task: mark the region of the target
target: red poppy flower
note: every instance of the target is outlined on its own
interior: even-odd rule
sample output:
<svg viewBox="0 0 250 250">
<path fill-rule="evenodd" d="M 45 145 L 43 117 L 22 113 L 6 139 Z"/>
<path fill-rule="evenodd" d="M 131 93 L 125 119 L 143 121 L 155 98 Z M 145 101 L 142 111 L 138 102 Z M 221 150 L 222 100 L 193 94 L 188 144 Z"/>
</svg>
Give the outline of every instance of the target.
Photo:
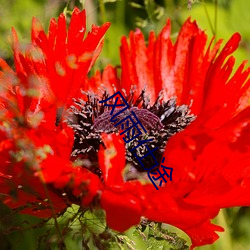
<svg viewBox="0 0 250 250">
<path fill-rule="evenodd" d="M 22 50 L 15 31 L 13 28 L 13 45 L 15 64 L 15 73 L 1 58 L 0 63 L 2 70 L 0 74 L 1 86 L 1 93 L 0 102 L 1 110 L 0 131 L 1 145 L 0 149 L 1 155 L 0 184 L 4 202 L 12 208 L 20 208 L 21 212 L 43 217 L 51 216 L 66 209 L 73 201 L 67 198 L 67 189 L 71 188 L 70 195 L 77 197 L 83 196 L 82 202 L 87 205 L 92 201 L 100 187 L 101 183 L 98 177 L 92 174 L 86 169 L 73 164 L 70 159 L 74 136 L 73 132 L 64 121 L 64 112 L 72 103 L 72 97 L 76 95 L 89 70 L 100 52 L 102 45 L 102 38 L 109 26 L 108 22 L 100 27 L 93 25 L 91 32 L 84 38 L 86 31 L 86 17 L 85 12 L 74 8 L 68 30 L 66 26 L 66 18 L 62 13 L 59 17 L 58 21 L 51 19 L 48 35 L 47 36 L 38 21 L 34 17 L 32 28 L 32 43 Z"/>
<path fill-rule="evenodd" d="M 172 224 L 184 230 L 192 239 L 193 247 L 214 242 L 218 237 L 214 231 L 222 231 L 221 227 L 211 224 L 210 219 L 214 218 L 221 208 L 239 205 L 249 205 L 249 144 L 249 68 L 244 70 L 245 61 L 231 77 L 235 58 L 229 57 L 237 47 L 240 39 L 239 33 L 234 35 L 218 55 L 221 40 L 211 50 L 212 44 L 206 49 L 207 35 L 198 28 L 196 23 L 189 20 L 184 24 L 175 43 L 170 40 L 170 20 L 157 37 L 151 32 L 147 46 L 140 29 L 130 33 L 129 42 L 123 37 L 121 49 L 121 79 L 113 66 L 107 66 L 102 73 L 98 72 L 91 80 L 86 80 L 86 74 L 100 51 L 101 39 L 110 24 L 99 27 L 94 26 L 92 31 L 84 40 L 85 20 L 85 13 L 75 9 L 67 33 L 65 15 L 60 15 L 58 22 L 51 20 L 48 37 L 35 19 L 33 23 L 32 34 L 32 45 L 22 52 L 14 31 L 14 51 L 16 72 L 9 73 L 9 68 L 0 60 L 4 72 L 0 77 L 10 76 L 4 83 L 8 86 L 4 89 L 0 104 L 4 116 L 0 123 L 1 157 L 4 163 L 0 171 L 0 185 L 6 197 L 5 202 L 11 207 L 17 207 L 27 203 L 35 206 L 25 212 L 39 211 L 40 216 L 51 216 L 51 204 L 45 203 L 46 193 L 45 185 L 55 208 L 53 213 L 61 211 L 71 204 L 80 202 L 81 206 L 96 205 L 97 200 L 106 212 L 107 222 L 110 227 L 119 231 L 123 231 L 140 222 L 140 217 L 144 216 L 150 220 Z M 124 95 L 132 110 L 140 119 L 148 132 L 130 143 L 125 144 L 119 131 L 109 119 L 111 111 L 98 102 L 112 95 L 119 89 Z M 157 190 L 149 180 L 147 174 L 131 151 L 139 142 L 150 138 L 149 148 L 156 148 L 155 155 L 158 162 L 165 158 L 164 165 L 173 169 L 173 178 Z M 146 151 L 145 147 L 140 147 L 136 152 L 142 156 Z M 152 160 L 148 159 L 143 161 L 146 167 L 152 167 Z M 22 189 L 13 197 L 10 190 Z M 102 94 L 96 93 L 103 85 Z M 78 93 L 80 87 L 84 90 L 83 94 Z M 82 99 L 71 99 L 80 95 Z M 13 85 L 12 78 L 18 83 Z M 34 187 L 35 197 L 33 191 L 29 187 Z M 19 204 L 13 205 L 14 200 Z"/>
<path fill-rule="evenodd" d="M 232 75 L 234 59 L 231 55 L 237 48 L 240 40 L 240 35 L 235 33 L 218 55 L 218 50 L 222 41 L 218 41 L 212 50 L 212 41 L 206 50 L 207 35 L 197 27 L 197 23 L 187 20 L 183 26 L 175 44 L 170 40 L 170 20 L 156 39 L 154 32 L 150 33 L 149 40 L 147 46 L 140 29 L 130 33 L 128 42 L 126 38 L 122 37 L 121 56 L 121 79 L 117 78 L 118 74 L 113 66 L 108 66 L 101 75 L 98 71 L 89 82 L 93 90 L 102 82 L 111 94 L 118 90 L 126 89 L 125 95 L 131 106 L 137 106 L 150 111 L 157 115 L 164 126 L 164 131 L 154 131 L 158 135 L 148 134 L 154 138 L 155 145 L 162 146 L 157 141 L 164 144 L 164 153 L 160 154 L 159 161 L 165 156 L 165 165 L 173 169 L 173 179 L 157 191 L 151 184 L 142 184 L 135 180 L 119 182 L 115 179 L 120 179 L 118 173 L 109 171 L 112 176 L 108 176 L 105 182 L 114 179 L 103 192 L 101 198 L 101 203 L 106 212 L 108 224 L 113 228 L 121 231 L 138 222 L 141 214 L 151 220 L 172 224 L 184 230 L 192 239 L 193 247 L 214 242 L 218 237 L 213 231 L 222 231 L 222 228 L 211 224 L 209 220 L 215 216 L 221 208 L 244 205 L 250 205 L 250 201 L 248 197 L 249 187 L 249 132 L 250 126 L 249 87 L 250 83 L 249 76 L 250 68 L 244 69 L 246 62 L 243 62 L 236 72 Z M 123 154 L 119 155 L 118 151 L 112 167 L 120 172 L 119 161 Z M 117 148 L 122 146 L 113 139 L 105 143 L 113 142 Z M 162 139 L 161 133 L 170 134 L 167 140 Z M 100 165 L 106 172 L 102 157 L 99 157 Z M 141 175 L 137 173 L 135 178 L 145 182 Z M 161 90 L 162 103 L 157 97 Z M 127 162 L 131 162 L 130 156 L 126 155 Z M 179 126 L 180 130 L 170 131 Z M 110 161 L 106 168 L 110 168 Z M 173 98 L 176 98 L 176 106 Z"/>
</svg>

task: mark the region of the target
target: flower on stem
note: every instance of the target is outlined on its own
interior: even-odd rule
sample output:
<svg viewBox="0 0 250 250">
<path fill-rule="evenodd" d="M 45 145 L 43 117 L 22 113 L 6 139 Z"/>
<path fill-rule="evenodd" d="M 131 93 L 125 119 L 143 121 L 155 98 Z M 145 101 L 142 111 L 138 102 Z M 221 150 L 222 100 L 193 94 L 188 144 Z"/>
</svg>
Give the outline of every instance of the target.
<svg viewBox="0 0 250 250">
<path fill-rule="evenodd" d="M 212 225 L 209 220 L 216 216 L 221 208 L 244 205 L 250 206 L 248 195 L 250 187 L 248 174 L 250 153 L 249 134 L 250 125 L 249 88 L 250 83 L 249 76 L 250 68 L 244 69 L 246 61 L 233 73 L 234 59 L 231 54 L 237 49 L 241 36 L 237 33 L 232 36 L 219 54 L 221 39 L 212 47 L 212 41 L 206 49 L 207 36 L 204 31 L 200 30 L 195 22 L 187 20 L 183 26 L 175 43 L 170 40 L 171 28 L 169 20 L 157 38 L 151 31 L 147 45 L 140 30 L 130 33 L 129 41 L 123 36 L 120 50 L 121 60 L 121 76 L 119 80 L 117 70 L 111 66 L 107 66 L 101 75 L 98 71 L 89 83 L 92 88 L 102 82 L 112 95 L 112 83 L 117 90 L 125 89 L 127 100 L 131 100 L 130 105 L 145 108 L 158 115 L 165 129 L 159 133 L 171 133 L 171 128 L 181 124 L 181 128 L 164 141 L 161 136 L 154 136 L 154 140 L 158 140 L 165 145 L 158 160 L 165 156 L 165 165 L 173 168 L 173 180 L 157 191 L 150 183 L 142 184 L 142 175 L 138 173 L 137 177 L 141 183 L 133 179 L 120 184 L 116 183 L 113 187 L 108 185 L 108 191 L 104 191 L 101 197 L 101 203 L 107 213 L 107 221 L 110 226 L 118 230 L 124 230 L 135 223 L 142 214 L 150 220 L 172 224 L 182 229 L 190 236 L 193 243 L 192 247 L 213 243 L 218 237 L 214 231 L 222 231 L 221 227 Z M 166 105 L 172 98 L 176 98 L 176 106 L 183 107 L 188 104 L 189 113 L 185 113 L 180 123 L 170 115 L 177 107 Z M 131 214 L 138 215 L 137 219 L 127 218 L 125 214 Z M 187 122 L 187 114 L 194 114 L 193 118 Z M 160 90 L 162 101 L 157 102 Z M 127 162 L 131 162 L 129 155 L 126 155 Z M 138 99 L 142 100 L 140 104 L 135 104 Z"/>
<path fill-rule="evenodd" d="M 100 27 L 93 25 L 92 30 L 84 38 L 86 31 L 86 13 L 75 8 L 67 31 L 66 25 L 66 18 L 62 13 L 57 20 L 51 19 L 48 35 L 46 35 L 40 23 L 34 18 L 32 24 L 32 43 L 22 50 L 15 31 L 13 28 L 13 44 L 15 67 L 13 72 L 1 58 L 0 64 L 2 71 L 0 75 L 1 83 L 1 94 L 0 98 L 1 112 L 0 128 L 2 165 L 0 171 L 1 187 L 4 203 L 13 208 L 21 207 L 23 213 L 28 213 L 42 217 L 47 217 L 64 210 L 81 196 L 86 197 L 85 203 L 89 205 L 99 188 L 99 180 L 97 176 L 90 175 L 89 171 L 79 166 L 74 166 L 70 159 L 74 136 L 73 132 L 64 121 L 65 111 L 72 103 L 72 98 L 79 91 L 80 85 L 84 82 L 91 67 L 100 52 L 102 45 L 102 38 L 109 27 L 108 23 Z M 73 188 L 68 194 L 66 185 Z M 77 197 L 74 199 L 66 197 L 71 195 Z"/>
</svg>

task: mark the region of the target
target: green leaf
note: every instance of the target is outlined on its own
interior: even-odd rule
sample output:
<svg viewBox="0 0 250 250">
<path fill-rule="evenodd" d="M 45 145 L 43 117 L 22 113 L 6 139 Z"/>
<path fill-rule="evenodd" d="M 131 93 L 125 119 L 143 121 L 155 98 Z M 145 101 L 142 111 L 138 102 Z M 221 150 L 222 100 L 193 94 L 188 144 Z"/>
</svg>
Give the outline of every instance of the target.
<svg viewBox="0 0 250 250">
<path fill-rule="evenodd" d="M 186 245 L 186 241 L 177 236 L 177 234 L 171 232 L 166 229 L 165 228 L 165 224 L 152 222 L 144 220 L 138 227 L 134 230 L 133 235 L 139 236 L 143 238 L 147 245 L 147 249 L 152 250 L 158 250 L 160 249 L 165 250 L 169 249 L 174 250 L 186 250 L 190 248 Z"/>
</svg>

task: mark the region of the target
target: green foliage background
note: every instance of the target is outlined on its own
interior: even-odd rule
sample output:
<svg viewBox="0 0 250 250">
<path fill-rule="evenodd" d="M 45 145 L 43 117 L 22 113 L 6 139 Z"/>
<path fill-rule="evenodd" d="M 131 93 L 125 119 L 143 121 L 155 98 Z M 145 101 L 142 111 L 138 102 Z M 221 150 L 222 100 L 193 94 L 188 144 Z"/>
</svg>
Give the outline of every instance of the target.
<svg viewBox="0 0 250 250">
<path fill-rule="evenodd" d="M 28 42 L 30 38 L 30 29 L 32 16 L 38 17 L 46 28 L 49 23 L 49 19 L 57 16 L 61 11 L 72 10 L 75 5 L 81 8 L 86 8 L 88 15 L 88 24 L 89 30 L 92 23 L 101 24 L 109 20 L 112 25 L 106 36 L 104 49 L 94 69 L 103 67 L 108 63 L 119 65 L 119 48 L 121 36 L 128 35 L 129 31 L 138 27 L 142 29 L 146 37 L 150 30 L 160 31 L 167 18 L 171 18 L 173 27 L 172 36 L 174 40 L 182 24 L 189 16 L 197 21 L 201 28 L 206 30 L 210 40 L 214 34 L 217 39 L 223 38 L 227 41 L 234 32 L 238 32 L 242 35 L 242 39 L 239 50 L 235 53 L 237 66 L 245 59 L 250 59 L 250 0 L 214 0 L 209 1 L 181 0 L 85 0 L 78 1 L 45 0 L 0 0 L 0 55 L 12 65 L 13 63 L 11 48 L 11 27 L 15 27 L 21 41 Z M 6 250 L 11 249 L 25 250 L 42 249 L 51 249 L 44 246 L 40 248 L 37 244 L 40 235 L 47 232 L 41 225 L 39 219 L 27 216 L 12 215 L 5 217 L 10 211 L 1 204 L 0 209 L 0 249 Z M 245 250 L 250 249 L 250 208 L 242 207 L 223 210 L 214 221 L 225 227 L 225 232 L 220 234 L 220 238 L 214 245 L 198 248 L 208 250 L 217 250 L 221 249 L 232 250 Z M 151 248 L 140 236 L 133 227 L 127 232 L 127 236 L 119 236 L 130 242 L 129 239 L 136 243 L 135 249 L 172 249 L 169 245 L 151 237 Z M 70 231 L 66 244 L 68 249 L 81 249 L 79 242 L 79 236 Z M 187 240 L 190 246 L 189 238 L 177 229 L 166 224 L 167 229 L 177 233 L 181 237 Z M 37 227 L 27 231 L 20 230 L 19 225 L 29 227 L 33 223 L 37 223 Z M 58 239 L 51 234 L 50 241 L 52 247 Z M 7 237 L 5 233 L 10 225 L 14 226 Z M 92 215 L 86 214 L 87 221 L 93 220 Z M 81 235 L 81 230 L 73 223 L 77 232 Z M 98 231 L 101 226 L 97 223 L 94 229 Z M 73 211 L 69 211 L 66 217 L 69 219 Z M 130 249 L 130 245 L 121 244 L 126 249 Z M 62 220 L 58 222 L 62 224 L 66 222 Z M 48 221 L 47 228 L 51 227 Z"/>
</svg>

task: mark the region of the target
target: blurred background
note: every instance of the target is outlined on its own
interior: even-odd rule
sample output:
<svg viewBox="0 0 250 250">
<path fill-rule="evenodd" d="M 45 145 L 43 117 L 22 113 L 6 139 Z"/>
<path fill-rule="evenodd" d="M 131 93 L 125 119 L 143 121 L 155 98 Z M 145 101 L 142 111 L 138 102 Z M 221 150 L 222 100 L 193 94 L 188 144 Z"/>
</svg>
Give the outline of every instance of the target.
<svg viewBox="0 0 250 250">
<path fill-rule="evenodd" d="M 244 59 L 250 60 L 250 1 L 248 0 L 174 0 L 74 0 L 70 1 L 58 0 L 0 0 L 0 57 L 4 58 L 10 65 L 13 65 L 13 60 L 11 46 L 11 28 L 15 27 L 21 41 L 27 44 L 30 40 L 30 30 L 32 17 L 36 15 L 47 30 L 50 18 L 59 16 L 57 15 L 62 12 L 70 14 L 75 5 L 81 9 L 85 8 L 87 12 L 87 21 L 88 29 L 90 29 L 92 23 L 101 24 L 108 21 L 112 24 L 105 38 L 105 43 L 103 51 L 93 69 L 102 69 L 106 64 L 120 65 L 119 52 L 120 40 L 123 35 L 128 35 L 130 30 L 137 28 L 141 28 L 147 38 L 150 30 L 154 30 L 158 34 L 168 18 L 172 20 L 172 39 L 175 40 L 181 27 L 185 20 L 189 17 L 197 21 L 199 26 L 206 31 L 210 41 L 215 34 L 216 39 L 223 38 L 226 42 L 234 32 L 239 32 L 242 37 L 240 47 L 234 54 L 236 58 L 236 65 L 239 65 Z M 35 218 L 13 214 L 6 207 L 0 204 L 0 250 L 15 249 L 21 250 L 46 249 L 57 249 L 48 247 L 39 248 L 38 242 L 40 233 L 46 233 L 46 229 L 42 226 L 46 223 Z M 230 250 L 246 250 L 250 249 L 250 208 L 243 207 L 241 208 L 234 208 L 221 211 L 214 221 L 225 228 L 225 232 L 220 234 L 220 238 L 214 245 L 198 248 L 208 250 L 217 250 L 221 249 Z M 67 239 L 68 249 L 81 249 L 72 236 Z M 145 249 L 141 239 L 132 235 L 131 230 L 126 234 L 138 243 L 140 247 L 135 249 Z M 189 246 L 190 244 L 188 237 L 176 229 L 171 227 L 172 231 L 177 232 L 180 237 L 186 239 Z M 21 225 L 31 229 L 29 230 L 22 230 Z M 56 238 L 51 237 L 51 244 L 56 241 Z M 34 223 L 38 225 L 34 228 L 29 226 Z"/>
</svg>

